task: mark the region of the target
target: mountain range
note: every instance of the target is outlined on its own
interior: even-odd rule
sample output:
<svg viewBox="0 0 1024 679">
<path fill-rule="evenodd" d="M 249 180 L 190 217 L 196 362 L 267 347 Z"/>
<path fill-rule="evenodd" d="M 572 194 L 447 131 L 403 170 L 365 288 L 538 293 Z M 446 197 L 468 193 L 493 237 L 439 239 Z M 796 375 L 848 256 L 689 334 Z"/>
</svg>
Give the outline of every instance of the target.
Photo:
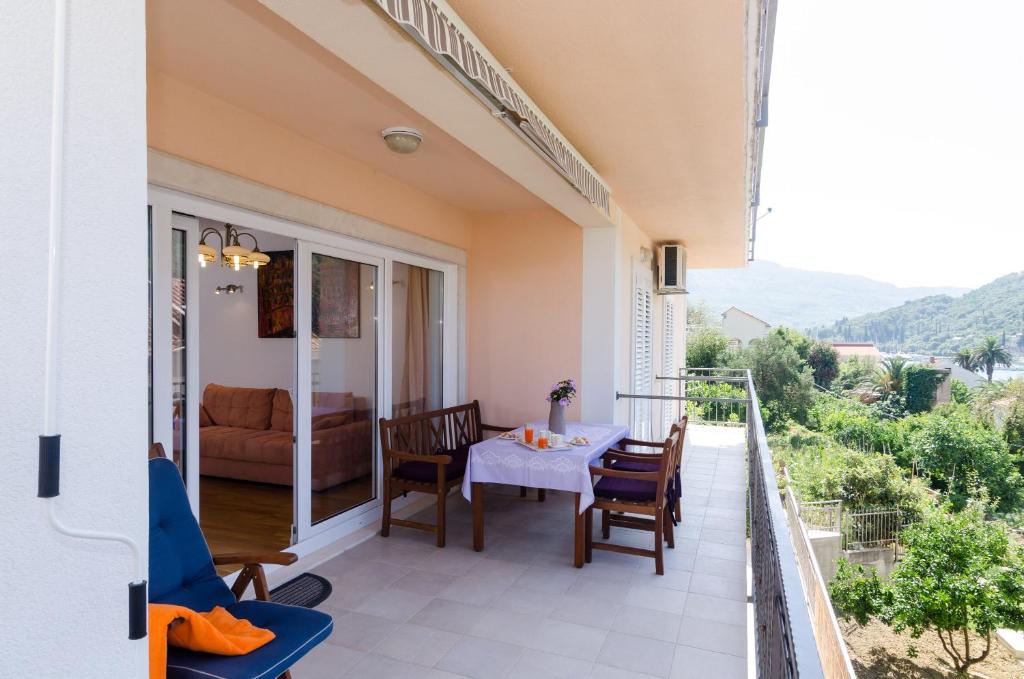
<svg viewBox="0 0 1024 679">
<path fill-rule="evenodd" d="M 953 287 L 901 287 L 861 276 L 796 269 L 765 261 L 753 261 L 745 269 L 692 269 L 687 272 L 687 288 L 690 293 L 690 304 L 703 304 L 714 316 L 731 306 L 737 306 L 774 326 L 781 325 L 802 329 L 826 326 L 844 318 L 851 318 L 888 309 L 912 300 L 938 295 L 952 298 L 964 294 L 969 289 Z"/>
<path fill-rule="evenodd" d="M 873 341 L 884 351 L 949 355 L 959 350 L 975 346 L 986 336 L 997 337 L 1010 351 L 1024 352 L 1024 272 L 1010 274 L 960 296 L 936 295 L 910 301 L 893 308 L 852 318 L 844 318 L 827 326 L 811 329 L 810 335 L 834 341 Z"/>
</svg>

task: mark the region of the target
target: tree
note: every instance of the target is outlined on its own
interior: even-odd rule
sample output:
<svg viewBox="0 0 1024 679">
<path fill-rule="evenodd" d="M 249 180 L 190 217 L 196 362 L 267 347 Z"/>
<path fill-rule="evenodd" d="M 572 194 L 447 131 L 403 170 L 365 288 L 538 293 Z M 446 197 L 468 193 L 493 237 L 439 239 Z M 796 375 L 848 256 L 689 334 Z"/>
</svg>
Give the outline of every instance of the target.
<svg viewBox="0 0 1024 679">
<path fill-rule="evenodd" d="M 801 359 L 807 361 L 812 347 L 812 341 L 806 336 L 798 331 L 787 327 L 781 326 L 772 329 L 769 333 L 769 336 L 775 337 L 793 348 Z"/>
<path fill-rule="evenodd" d="M 908 363 L 906 359 L 899 357 L 890 357 L 883 360 L 881 364 L 870 377 L 866 384 L 880 397 L 902 393 L 906 367 Z"/>
<path fill-rule="evenodd" d="M 817 341 L 812 344 L 806 362 L 812 367 L 815 383 L 822 388 L 829 388 L 839 373 L 839 355 L 837 350 L 828 343 Z"/>
<path fill-rule="evenodd" d="M 688 368 L 708 368 L 721 367 L 728 352 L 729 340 L 716 328 L 707 326 L 702 328 L 692 337 L 688 339 L 686 349 L 686 362 Z"/>
<path fill-rule="evenodd" d="M 766 424 L 770 430 L 779 430 L 791 419 L 801 423 L 806 421 L 807 413 L 813 402 L 813 372 L 790 342 L 786 334 L 772 331 L 768 336 L 754 341 L 743 357 L 750 367 Z"/>
<path fill-rule="evenodd" d="M 955 364 L 966 370 L 973 372 L 977 372 L 978 366 L 972 349 L 961 349 L 955 354 L 953 359 Z"/>
<path fill-rule="evenodd" d="M 829 589 L 833 602 L 843 620 L 853 618 L 861 625 L 875 617 L 898 633 L 907 630 L 915 640 L 930 630 L 936 634 L 958 674 L 966 675 L 969 667 L 984 660 L 990 652 L 993 632 L 1001 626 L 1019 630 L 1024 623 L 1024 571 L 1018 551 L 1000 525 L 985 521 L 981 512 L 972 508 L 958 514 L 947 515 L 937 511 L 904 531 L 900 537 L 906 553 L 892 573 L 889 583 L 881 581 L 875 572 L 868 574 L 862 566 L 852 566 L 843 559 Z M 972 647 L 972 633 L 985 640 L 982 648 Z"/>
<path fill-rule="evenodd" d="M 1012 356 L 1006 348 L 1000 344 L 996 338 L 991 336 L 983 340 L 982 344 L 973 350 L 973 355 L 979 368 L 984 368 L 988 381 L 992 383 L 994 368 L 998 365 L 1009 367 L 1012 363 Z"/>
<path fill-rule="evenodd" d="M 1019 454 L 1024 452 L 1024 402 L 1019 399 L 1013 402 L 1006 420 L 1003 425 L 1003 437 L 1011 451 Z"/>
<path fill-rule="evenodd" d="M 854 356 L 840 363 L 838 375 L 834 382 L 834 386 L 846 391 L 858 388 L 874 369 L 873 363 L 869 360 Z"/>
</svg>

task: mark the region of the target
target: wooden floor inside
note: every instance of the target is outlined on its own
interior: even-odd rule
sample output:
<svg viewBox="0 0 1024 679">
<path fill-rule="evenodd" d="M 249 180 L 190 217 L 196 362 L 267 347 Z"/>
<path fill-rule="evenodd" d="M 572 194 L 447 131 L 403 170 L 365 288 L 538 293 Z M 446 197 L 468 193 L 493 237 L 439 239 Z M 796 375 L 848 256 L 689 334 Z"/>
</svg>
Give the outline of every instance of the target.
<svg viewBox="0 0 1024 679">
<path fill-rule="evenodd" d="M 212 553 L 238 552 L 255 553 L 284 550 L 291 545 L 291 527 L 293 519 L 293 500 L 291 487 L 203 476 L 200 481 L 200 524 Z M 372 476 L 368 475 L 312 494 L 311 508 L 313 523 L 328 518 L 373 499 Z M 230 573 L 238 567 L 228 566 L 217 569 L 222 574 Z"/>
</svg>

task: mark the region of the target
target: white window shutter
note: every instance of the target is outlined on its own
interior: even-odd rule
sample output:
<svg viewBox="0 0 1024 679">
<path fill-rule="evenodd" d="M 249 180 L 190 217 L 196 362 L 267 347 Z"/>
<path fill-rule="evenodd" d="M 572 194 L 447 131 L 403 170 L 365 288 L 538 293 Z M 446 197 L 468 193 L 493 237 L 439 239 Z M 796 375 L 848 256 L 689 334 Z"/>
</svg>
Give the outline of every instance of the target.
<svg viewBox="0 0 1024 679">
<path fill-rule="evenodd" d="M 662 374 L 666 377 L 675 377 L 676 358 L 675 353 L 675 308 L 674 301 L 666 296 L 664 303 L 662 355 Z M 677 401 L 662 401 L 662 438 L 666 438 L 676 417 Z M 663 380 L 662 395 L 671 396 L 676 396 L 676 380 Z"/>
<path fill-rule="evenodd" d="M 651 272 L 640 267 L 634 276 L 633 340 L 633 393 L 640 395 L 653 395 L 653 346 L 652 311 L 653 297 Z M 651 399 L 633 399 L 632 436 L 643 439 L 649 439 L 652 435 Z"/>
</svg>

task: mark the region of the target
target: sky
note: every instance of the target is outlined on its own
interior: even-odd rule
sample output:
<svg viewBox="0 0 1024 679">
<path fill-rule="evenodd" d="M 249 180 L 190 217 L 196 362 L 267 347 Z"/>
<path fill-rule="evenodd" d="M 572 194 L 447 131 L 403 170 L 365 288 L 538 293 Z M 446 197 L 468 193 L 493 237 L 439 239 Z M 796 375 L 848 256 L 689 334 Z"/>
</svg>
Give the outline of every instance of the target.
<svg viewBox="0 0 1024 679">
<path fill-rule="evenodd" d="M 758 223 L 755 258 L 800 268 L 858 274 L 904 286 L 926 285 L 976 287 L 1024 266 L 1024 0 L 858 0 L 779 0 L 762 179 L 761 214 L 770 206 L 773 212 Z"/>
</svg>

